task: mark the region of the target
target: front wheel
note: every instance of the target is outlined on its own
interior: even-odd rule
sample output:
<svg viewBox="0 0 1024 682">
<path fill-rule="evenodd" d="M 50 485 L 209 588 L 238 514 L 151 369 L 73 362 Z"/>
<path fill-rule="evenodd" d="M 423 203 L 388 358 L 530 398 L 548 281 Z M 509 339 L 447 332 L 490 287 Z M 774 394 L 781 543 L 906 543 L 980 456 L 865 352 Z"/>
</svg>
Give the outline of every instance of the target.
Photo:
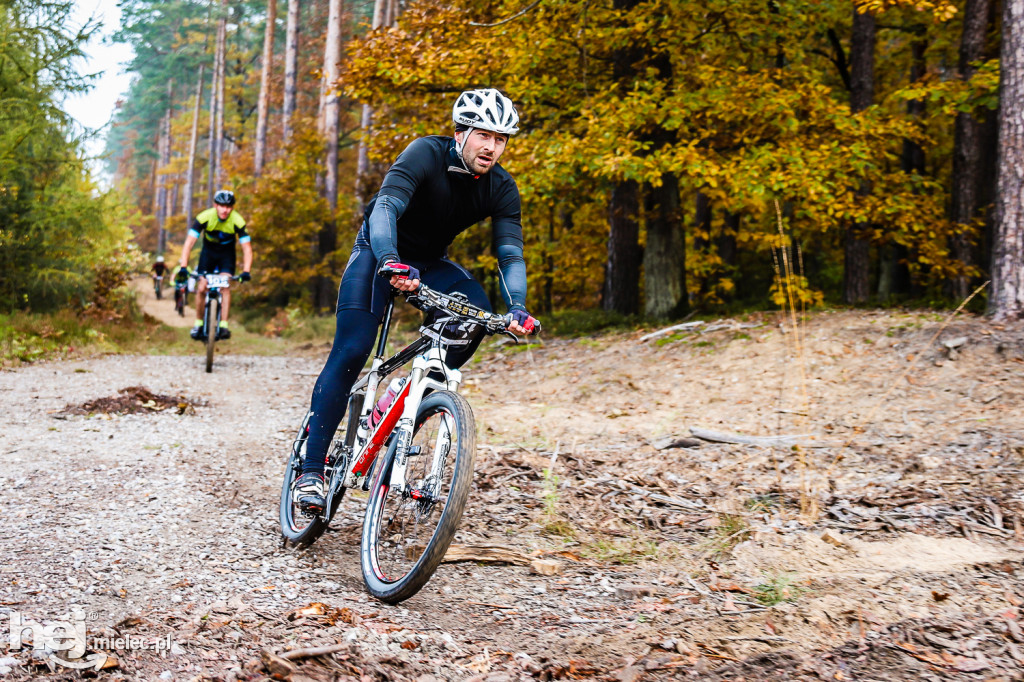
<svg viewBox="0 0 1024 682">
<path fill-rule="evenodd" d="M 161 286 L 161 282 L 157 279 L 154 284 L 155 290 L 155 296 L 157 300 L 161 300 L 162 296 Z"/>
<path fill-rule="evenodd" d="M 408 455 L 404 490 L 392 485 L 391 481 L 396 455 L 394 447 L 390 448 L 381 466 L 377 466 L 371 487 L 363 526 L 361 550 L 361 566 L 365 584 L 372 595 L 387 603 L 396 604 L 416 594 L 430 578 L 441 562 L 459 525 L 471 487 L 475 452 L 475 422 L 471 408 L 462 396 L 448 391 L 436 391 L 424 399 L 417 413 L 412 441 Z"/>
<path fill-rule="evenodd" d="M 185 296 L 181 289 L 175 289 L 175 309 L 179 316 L 183 317 L 185 309 Z"/>
<path fill-rule="evenodd" d="M 211 374 L 213 365 L 214 350 L 219 324 L 219 306 L 220 302 L 216 299 L 210 299 L 207 303 L 204 324 L 205 332 L 207 336 L 206 343 L 206 372 Z"/>
</svg>

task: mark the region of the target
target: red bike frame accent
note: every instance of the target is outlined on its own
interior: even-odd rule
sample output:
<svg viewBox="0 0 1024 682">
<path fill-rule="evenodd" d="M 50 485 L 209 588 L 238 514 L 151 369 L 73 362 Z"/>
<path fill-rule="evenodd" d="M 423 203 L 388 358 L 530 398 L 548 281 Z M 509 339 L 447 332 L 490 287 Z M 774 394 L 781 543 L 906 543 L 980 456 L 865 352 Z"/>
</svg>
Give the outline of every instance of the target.
<svg viewBox="0 0 1024 682">
<path fill-rule="evenodd" d="M 393 430 L 404 410 L 404 404 L 410 390 L 411 382 L 407 381 L 371 435 L 370 441 L 353 467 L 352 472 L 360 476 L 366 476 L 377 454 Z"/>
</svg>

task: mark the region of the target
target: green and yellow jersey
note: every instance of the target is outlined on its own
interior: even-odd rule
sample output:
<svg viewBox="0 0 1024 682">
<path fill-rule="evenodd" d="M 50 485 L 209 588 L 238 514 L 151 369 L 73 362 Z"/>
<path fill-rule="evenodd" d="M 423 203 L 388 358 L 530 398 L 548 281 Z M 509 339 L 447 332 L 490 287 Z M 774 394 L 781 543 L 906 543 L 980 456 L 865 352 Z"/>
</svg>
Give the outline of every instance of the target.
<svg viewBox="0 0 1024 682">
<path fill-rule="evenodd" d="M 245 244 L 251 241 L 246 229 L 246 221 L 238 212 L 233 210 L 224 221 L 219 220 L 215 206 L 198 213 L 188 234 L 198 239 L 201 235 L 204 249 L 208 246 L 216 250 L 233 249 L 236 242 Z"/>
</svg>

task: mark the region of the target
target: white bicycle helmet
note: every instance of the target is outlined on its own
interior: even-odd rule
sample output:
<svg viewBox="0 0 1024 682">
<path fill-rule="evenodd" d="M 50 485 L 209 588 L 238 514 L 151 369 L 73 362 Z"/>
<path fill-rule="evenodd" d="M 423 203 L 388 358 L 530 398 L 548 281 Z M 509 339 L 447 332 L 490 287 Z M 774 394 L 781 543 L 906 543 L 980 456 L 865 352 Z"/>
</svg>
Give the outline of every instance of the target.
<svg viewBox="0 0 1024 682">
<path fill-rule="evenodd" d="M 518 132 L 519 116 L 511 100 L 495 89 L 479 89 L 466 91 L 459 95 L 453 108 L 453 123 L 506 135 L 513 135 Z"/>
</svg>

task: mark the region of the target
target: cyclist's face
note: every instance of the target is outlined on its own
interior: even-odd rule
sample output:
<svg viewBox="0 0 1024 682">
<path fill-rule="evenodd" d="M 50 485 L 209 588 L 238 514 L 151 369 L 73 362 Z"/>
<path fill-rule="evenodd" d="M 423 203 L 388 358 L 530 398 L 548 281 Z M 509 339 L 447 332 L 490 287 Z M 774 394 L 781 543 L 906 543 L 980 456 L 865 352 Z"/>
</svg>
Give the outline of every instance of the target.
<svg viewBox="0 0 1024 682">
<path fill-rule="evenodd" d="M 508 137 L 486 130 L 473 129 L 465 140 L 463 151 L 463 157 L 469 170 L 477 174 L 484 174 L 491 170 L 497 163 L 505 148 Z M 456 137 L 465 136 L 466 132 L 456 132 Z"/>
<path fill-rule="evenodd" d="M 216 204 L 215 206 L 219 220 L 226 220 L 232 211 L 232 207 L 228 205 Z"/>
</svg>

